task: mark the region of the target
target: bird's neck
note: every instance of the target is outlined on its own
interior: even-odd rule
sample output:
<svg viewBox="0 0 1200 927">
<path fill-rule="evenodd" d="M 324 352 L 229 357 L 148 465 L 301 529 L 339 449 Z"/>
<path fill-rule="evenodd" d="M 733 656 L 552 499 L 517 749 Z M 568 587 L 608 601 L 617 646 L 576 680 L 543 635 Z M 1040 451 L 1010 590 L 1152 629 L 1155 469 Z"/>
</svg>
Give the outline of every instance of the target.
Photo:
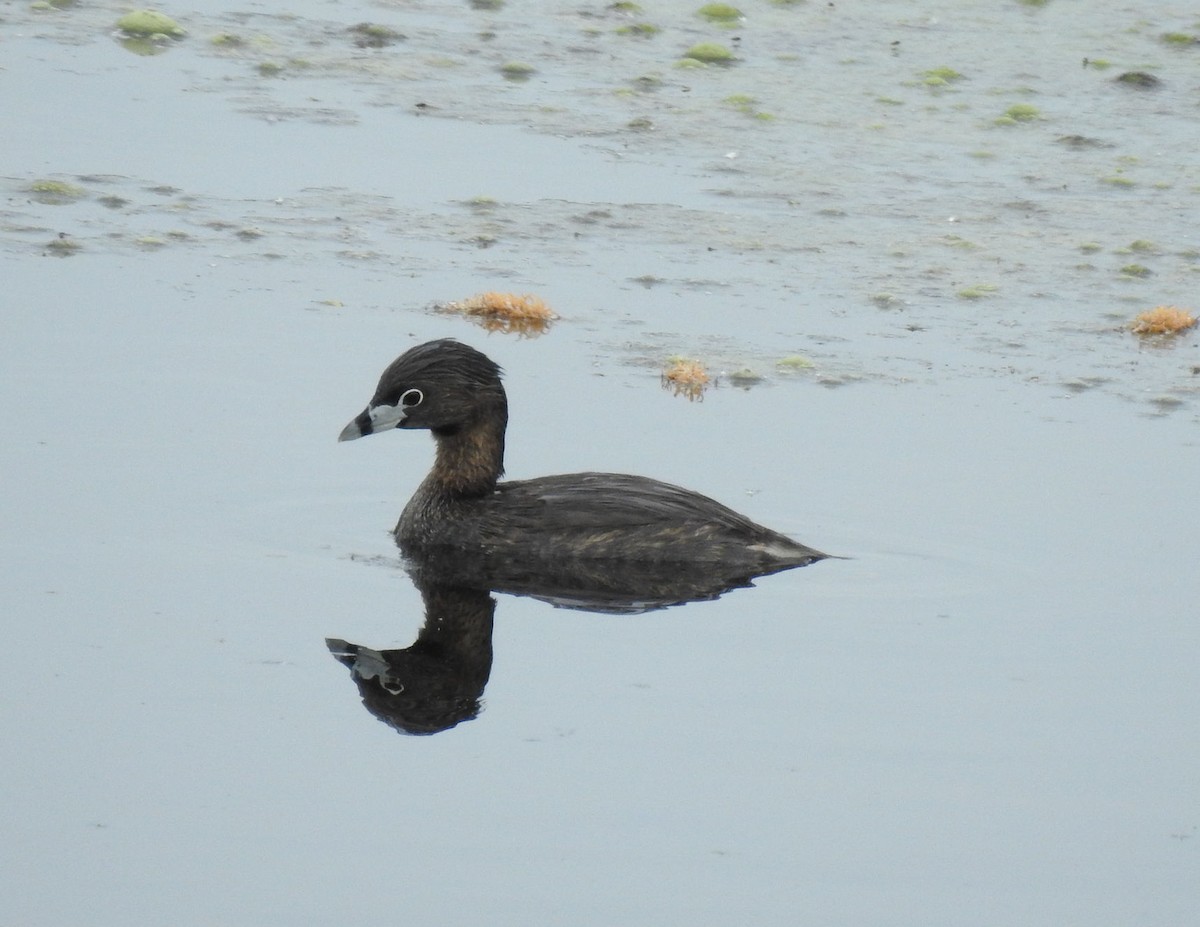
<svg viewBox="0 0 1200 927">
<path fill-rule="evenodd" d="M 503 472 L 505 435 L 507 416 L 505 409 L 501 415 L 481 416 L 477 421 L 449 432 L 434 432 L 436 447 L 435 463 L 426 481 L 430 488 L 442 494 L 460 497 L 470 497 L 486 495 L 494 489 Z"/>
</svg>

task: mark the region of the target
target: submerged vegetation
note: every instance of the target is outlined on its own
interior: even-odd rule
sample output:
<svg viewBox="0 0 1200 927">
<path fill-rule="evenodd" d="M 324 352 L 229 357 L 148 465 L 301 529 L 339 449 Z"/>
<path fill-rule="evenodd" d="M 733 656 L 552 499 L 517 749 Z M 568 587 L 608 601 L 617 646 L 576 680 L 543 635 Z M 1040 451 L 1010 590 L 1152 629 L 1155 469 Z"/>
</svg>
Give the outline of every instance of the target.
<svg viewBox="0 0 1200 927">
<path fill-rule="evenodd" d="M 534 66 L 522 61 L 509 61 L 500 66 L 500 73 L 507 79 L 515 81 L 520 81 L 527 80 L 537 71 Z"/>
<path fill-rule="evenodd" d="M 735 94 L 725 98 L 722 102 L 739 112 L 762 121 L 769 121 L 775 118 L 773 114 L 757 109 L 758 100 L 747 94 Z"/>
<path fill-rule="evenodd" d="M 1160 87 L 1162 82 L 1159 78 L 1146 72 L 1138 71 L 1133 71 L 1120 74 L 1115 80 L 1116 82 L 1126 86 L 1134 87 L 1140 89 L 1154 89 Z"/>
<path fill-rule="evenodd" d="M 1162 35 L 1162 41 L 1166 44 L 1181 47 L 1200 45 L 1200 36 L 1187 33 L 1177 32 L 1172 32 Z"/>
<path fill-rule="evenodd" d="M 996 292 L 998 288 L 995 284 L 983 283 L 961 289 L 957 291 L 956 296 L 961 299 L 976 300 L 985 298 Z"/>
<path fill-rule="evenodd" d="M 71 238 L 65 233 L 60 233 L 57 237 L 46 243 L 45 247 L 47 252 L 51 254 L 63 257 L 73 255 L 82 249 L 82 245 Z"/>
<path fill-rule="evenodd" d="M 855 303 L 890 312 L 897 331 L 919 331 L 926 323 L 917 284 L 881 281 L 921 272 L 929 300 L 957 308 L 957 318 L 992 320 L 1008 303 L 1036 290 L 1044 266 L 1027 255 L 1056 257 L 1065 277 L 1133 301 L 1106 322 L 1124 331 L 1141 307 L 1172 300 L 1186 235 L 1139 215 L 1120 236 L 1111 216 L 1135 215 L 1169 178 L 1176 192 L 1162 199 L 1163 212 L 1200 194 L 1194 170 L 1168 172 L 1170 152 L 1134 144 L 1124 122 L 1073 111 L 1040 70 L 980 72 L 970 51 L 946 43 L 919 58 L 897 40 L 886 65 L 853 49 L 826 49 L 810 34 L 801 45 L 759 41 L 771 30 L 803 27 L 798 17 L 766 7 L 698 2 L 665 10 L 643 3 L 606 1 L 556 18 L 552 26 L 524 34 L 513 3 L 503 18 L 476 14 L 455 48 L 435 46 L 423 26 L 380 14 L 397 29 L 353 18 L 295 22 L 196 17 L 172 6 L 202 47 L 177 47 L 217 62 L 230 85 L 254 88 L 240 104 L 256 118 L 342 125 L 369 116 L 351 104 L 340 105 L 302 81 L 280 82 L 305 67 L 318 79 L 349 79 L 380 92 L 379 105 L 474 121 L 505 94 L 495 122 L 509 122 L 519 106 L 536 131 L 570 135 L 604 98 L 591 131 L 622 133 L 631 149 L 702 140 L 714 153 L 704 166 L 735 205 L 729 218 L 681 210 L 677 216 L 643 207 L 602 223 L 604 231 L 631 228 L 628 248 L 659 238 L 685 241 L 695 220 L 714 252 L 737 253 L 746 265 L 835 240 L 869 239 L 883 258 L 878 279 L 865 284 Z M 862 176 L 852 165 L 814 168 L 833 144 L 803 130 L 829 126 L 838 140 L 833 150 L 863 152 L 863 160 L 909 157 L 933 126 L 954 124 L 943 148 L 954 153 L 955 187 L 1020 169 L 1032 190 L 992 209 L 1002 226 L 1017 208 L 1031 217 L 1029 231 L 1011 239 L 1013 263 L 997 271 L 996 237 L 982 224 L 952 226 L 973 235 L 924 235 L 904 253 L 878 228 L 866 228 L 861 196 L 846 180 Z M 114 182 L 70 173 L 49 161 L 39 174 L 10 179 L 11 198 L 69 218 L 39 222 L 27 246 L 66 254 L 80 246 L 68 238 L 45 244 L 72 220 L 88 252 L 120 247 L 152 251 L 176 246 L 163 223 L 115 238 L 87 232 L 96 214 L 128 209 L 119 220 L 140 230 L 141 215 L 163 207 L 132 186 L 106 197 Z M 1181 20 L 1141 29 L 1142 51 L 1086 43 L 1071 59 L 1073 90 L 1128 111 L 1177 107 L 1177 93 L 1137 91 L 1165 80 L 1180 90 L 1182 68 L 1195 62 L 1197 23 Z M 455 217 L 453 239 L 487 247 L 511 236 L 520 244 L 578 247 L 581 219 L 555 201 L 525 227 L 515 208 L 487 196 L 454 200 L 452 190 L 442 199 L 475 216 Z M 537 296 L 485 293 L 440 307 L 488 330 L 535 335 L 558 318 Z M 787 141 L 781 121 L 816 159 L 777 173 L 770 194 L 779 229 L 755 226 L 736 204 L 753 203 L 764 155 Z M 347 195 L 329 214 L 360 213 L 345 235 L 363 235 L 351 252 L 360 260 L 386 260 L 387 248 L 369 246 L 376 216 L 391 216 L 392 204 L 366 205 Z M 120 31 L 170 49 L 185 31 L 156 10 L 135 10 L 120 18 Z M 297 237 L 295 229 L 259 210 L 234 217 L 233 242 L 277 244 Z M 1047 191 L 1059 189 L 1057 173 L 1082 196 L 1094 196 L 1111 224 L 1074 224 L 1078 211 L 1057 211 Z M 651 367 L 673 390 L 701 390 L 715 381 L 698 361 Z M 700 285 L 666 263 L 636 280 L 638 286 L 680 290 Z M 444 94 L 440 75 L 427 72 L 433 67 L 457 68 L 470 92 Z M 738 366 L 711 352 L 704 357 L 728 387 Z M 207 234 L 199 211 L 178 220 L 200 227 L 192 248 L 227 236 Z M 416 236 L 435 223 L 421 215 L 415 232 L 401 219 L 378 220 Z M 779 361 L 772 376 L 813 366 L 800 356 Z M 805 24 L 828 16 L 823 4 L 808 3 Z M 548 74 L 556 99 L 529 93 Z M 393 52 L 358 52 L 349 46 L 379 47 L 403 41 Z M 124 8 L 100 17 L 101 31 L 110 30 Z M 1157 333 L 1162 322 L 1142 320 L 1137 333 Z M 793 93 L 797 81 L 815 81 L 812 94 Z M 1084 50 L 1103 51 L 1114 59 L 1084 58 Z M 732 21 L 747 28 L 744 35 L 720 27 Z M 503 5 L 467 0 L 478 11 Z M 618 90 L 604 99 L 605 80 Z M 572 38 L 583 27 L 587 41 Z"/>
<path fill-rule="evenodd" d="M 387 26 L 375 23 L 363 22 L 350 27 L 348 31 L 353 37 L 356 46 L 366 48 L 380 48 L 392 45 L 406 38 L 403 34 Z"/>
<path fill-rule="evenodd" d="M 619 27 L 616 31 L 621 35 L 631 35 L 637 37 L 648 38 L 658 34 L 661 31 L 659 27 L 649 22 L 639 22 Z"/>
</svg>

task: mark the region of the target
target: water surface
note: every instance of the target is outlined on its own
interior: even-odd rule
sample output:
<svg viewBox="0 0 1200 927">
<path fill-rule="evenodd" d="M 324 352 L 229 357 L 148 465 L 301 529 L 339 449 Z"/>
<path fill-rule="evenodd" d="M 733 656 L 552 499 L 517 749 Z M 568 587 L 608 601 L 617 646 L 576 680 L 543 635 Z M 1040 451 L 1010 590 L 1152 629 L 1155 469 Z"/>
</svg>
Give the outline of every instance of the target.
<svg viewBox="0 0 1200 927">
<path fill-rule="evenodd" d="M 3 919 L 13 923 L 325 923 L 352 915 L 427 923 L 1064 924 L 1184 924 L 1197 904 L 1196 578 L 1197 334 L 1147 344 L 1122 329 L 1135 312 L 1165 302 L 1197 308 L 1195 51 L 1160 38 L 1200 28 L 1188 9 L 968 3 L 754 6 L 734 31 L 707 24 L 674 2 L 645 12 L 662 31 L 646 41 L 618 33 L 627 18 L 603 6 L 500 7 L 345 2 L 170 11 L 191 34 L 156 57 L 133 56 L 110 36 L 117 5 L 4 13 L 10 131 L 0 158 L 0 250 L 6 294 L 0 367 L 5 399 L 5 706 Z M 363 406 L 383 365 L 416 341 L 450 335 L 478 345 L 508 369 L 512 477 L 594 468 L 644 473 L 699 489 L 844 560 L 766 578 L 719 599 L 630 617 L 563 610 L 527 597 L 499 596 L 482 713 L 436 736 L 406 737 L 370 716 L 325 637 L 383 649 L 408 647 L 425 619 L 420 595 L 397 563 L 388 530 L 432 458 L 426 435 L 398 433 L 339 447 L 337 430 Z M 565 318 L 541 339 L 502 338 L 428 308 L 487 288 L 540 294 Z M 660 369 L 676 353 L 702 359 L 718 380 L 695 404 L 660 388 Z M 678 55 L 702 39 L 737 46 L 733 68 L 676 69 Z M 408 37 L 389 49 L 358 49 L 345 29 L 364 20 L 389 23 Z M 29 187 L 48 178 L 78 185 L 79 199 L 47 203 Z M 1159 90 L 1139 93 L 1112 80 L 1135 68 L 1161 77 Z M 1041 119 L 996 125 L 1015 103 L 1036 105 Z M 537 66 L 523 84 L 498 73 L 511 59 Z M 926 81 L 941 66 L 964 75 L 944 86 Z M 233 49 L 209 41 L 227 31 L 247 40 Z"/>
</svg>

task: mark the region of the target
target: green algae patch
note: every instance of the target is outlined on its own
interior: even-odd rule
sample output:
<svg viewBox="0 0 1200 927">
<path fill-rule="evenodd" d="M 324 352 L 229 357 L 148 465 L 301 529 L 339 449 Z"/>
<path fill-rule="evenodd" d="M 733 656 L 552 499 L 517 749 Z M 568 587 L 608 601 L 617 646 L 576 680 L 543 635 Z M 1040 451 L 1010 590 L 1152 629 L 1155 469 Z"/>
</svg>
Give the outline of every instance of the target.
<svg viewBox="0 0 1200 927">
<path fill-rule="evenodd" d="M 347 31 L 352 35 L 356 46 L 363 48 L 383 48 L 404 40 L 406 36 L 398 31 L 387 26 L 368 22 L 363 22 L 350 27 Z"/>
<path fill-rule="evenodd" d="M 160 12 L 152 10 L 135 10 L 121 17 L 117 22 L 117 28 L 127 36 L 138 38 L 150 38 L 160 36 L 176 39 L 184 37 L 187 33 L 174 20 Z"/>
<path fill-rule="evenodd" d="M 255 69 L 262 77 L 277 77 L 289 72 L 295 72 L 302 71 L 313 66 L 311 61 L 300 58 L 290 58 L 283 62 L 272 59 L 262 61 L 255 65 Z"/>
<path fill-rule="evenodd" d="M 521 81 L 528 80 L 536 71 L 535 67 L 527 63 L 519 61 L 509 61 L 500 66 L 500 72 L 506 79 L 514 81 Z"/>
<path fill-rule="evenodd" d="M 473 210 L 482 212 L 491 211 L 499 207 L 499 201 L 493 197 L 485 195 L 478 195 L 464 201 L 464 205 Z"/>
<path fill-rule="evenodd" d="M 620 35 L 631 36 L 645 38 L 649 38 L 658 34 L 662 30 L 657 25 L 647 22 L 637 22 L 639 23 L 628 24 L 620 27 L 615 31 Z"/>
<path fill-rule="evenodd" d="M 985 298 L 992 295 L 997 291 L 998 287 L 993 284 L 977 284 L 973 286 L 964 288 L 957 291 L 956 296 L 961 299 L 970 300 L 976 300 Z"/>
<path fill-rule="evenodd" d="M 741 113 L 761 121 L 770 121 L 776 118 L 773 114 L 758 109 L 756 104 L 759 102 L 752 96 L 744 94 L 735 94 L 725 98 L 722 102 Z"/>
<path fill-rule="evenodd" d="M 28 188 L 34 199 L 38 202 L 49 205 L 63 205 L 77 201 L 87 196 L 88 192 L 85 188 L 65 181 L 51 180 L 35 180 Z"/>
<path fill-rule="evenodd" d="M 749 367 L 745 367 L 738 370 L 730 371 L 727 375 L 728 382 L 733 386 L 742 389 L 748 389 L 762 384 L 766 382 L 766 378 L 759 372 Z"/>
<path fill-rule="evenodd" d="M 1127 278 L 1146 278 L 1152 275 L 1154 271 L 1143 265 L 1134 263 L 1123 266 L 1120 270 L 1120 276 Z"/>
<path fill-rule="evenodd" d="M 789 372 L 797 372 L 809 370 L 815 367 L 814 361 L 802 355 L 791 355 L 779 359 L 775 362 L 775 366 L 782 371 Z"/>
<path fill-rule="evenodd" d="M 1163 35 L 1161 40 L 1168 45 L 1178 47 L 1200 45 L 1200 36 L 1178 32 L 1171 32 Z"/>
<path fill-rule="evenodd" d="M 995 120 L 996 125 L 1012 125 L 1031 122 L 1041 118 L 1040 110 L 1033 105 L 1020 103 L 1010 106 L 1003 115 Z"/>
<path fill-rule="evenodd" d="M 963 79 L 963 75 L 956 70 L 947 66 L 942 66 L 922 72 L 921 77 L 924 84 L 931 88 L 944 87 Z"/>
<path fill-rule="evenodd" d="M 729 4 L 715 3 L 710 3 L 700 7 L 697 11 L 698 16 L 711 22 L 726 24 L 733 24 L 744 18 L 741 10 Z"/>
<path fill-rule="evenodd" d="M 689 60 L 705 64 L 714 64 L 727 65 L 732 63 L 736 60 L 732 51 L 725 46 L 718 43 L 706 42 L 696 44 L 686 51 L 681 57 L 685 62 Z"/>
<path fill-rule="evenodd" d="M 72 255 L 82 250 L 82 245 L 72 239 L 64 233 L 60 233 L 58 237 L 46 243 L 45 248 L 48 253 L 59 256 L 64 257 Z"/>
</svg>

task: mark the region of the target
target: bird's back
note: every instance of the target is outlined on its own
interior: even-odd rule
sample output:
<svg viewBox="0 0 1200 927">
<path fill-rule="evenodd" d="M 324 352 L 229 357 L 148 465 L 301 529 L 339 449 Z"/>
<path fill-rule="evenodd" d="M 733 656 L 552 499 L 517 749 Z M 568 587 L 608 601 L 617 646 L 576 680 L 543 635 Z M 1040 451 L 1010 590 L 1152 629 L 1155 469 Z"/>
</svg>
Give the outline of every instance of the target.
<svg viewBox="0 0 1200 927">
<path fill-rule="evenodd" d="M 768 568 L 804 565 L 825 558 L 824 554 L 758 524 L 710 498 L 678 486 L 640 476 L 586 472 L 499 483 L 491 494 L 471 499 L 439 499 L 419 490 L 406 508 L 396 532 L 400 546 L 422 549 L 449 548 L 540 558 L 596 558 L 665 562 L 707 562 Z"/>
</svg>

